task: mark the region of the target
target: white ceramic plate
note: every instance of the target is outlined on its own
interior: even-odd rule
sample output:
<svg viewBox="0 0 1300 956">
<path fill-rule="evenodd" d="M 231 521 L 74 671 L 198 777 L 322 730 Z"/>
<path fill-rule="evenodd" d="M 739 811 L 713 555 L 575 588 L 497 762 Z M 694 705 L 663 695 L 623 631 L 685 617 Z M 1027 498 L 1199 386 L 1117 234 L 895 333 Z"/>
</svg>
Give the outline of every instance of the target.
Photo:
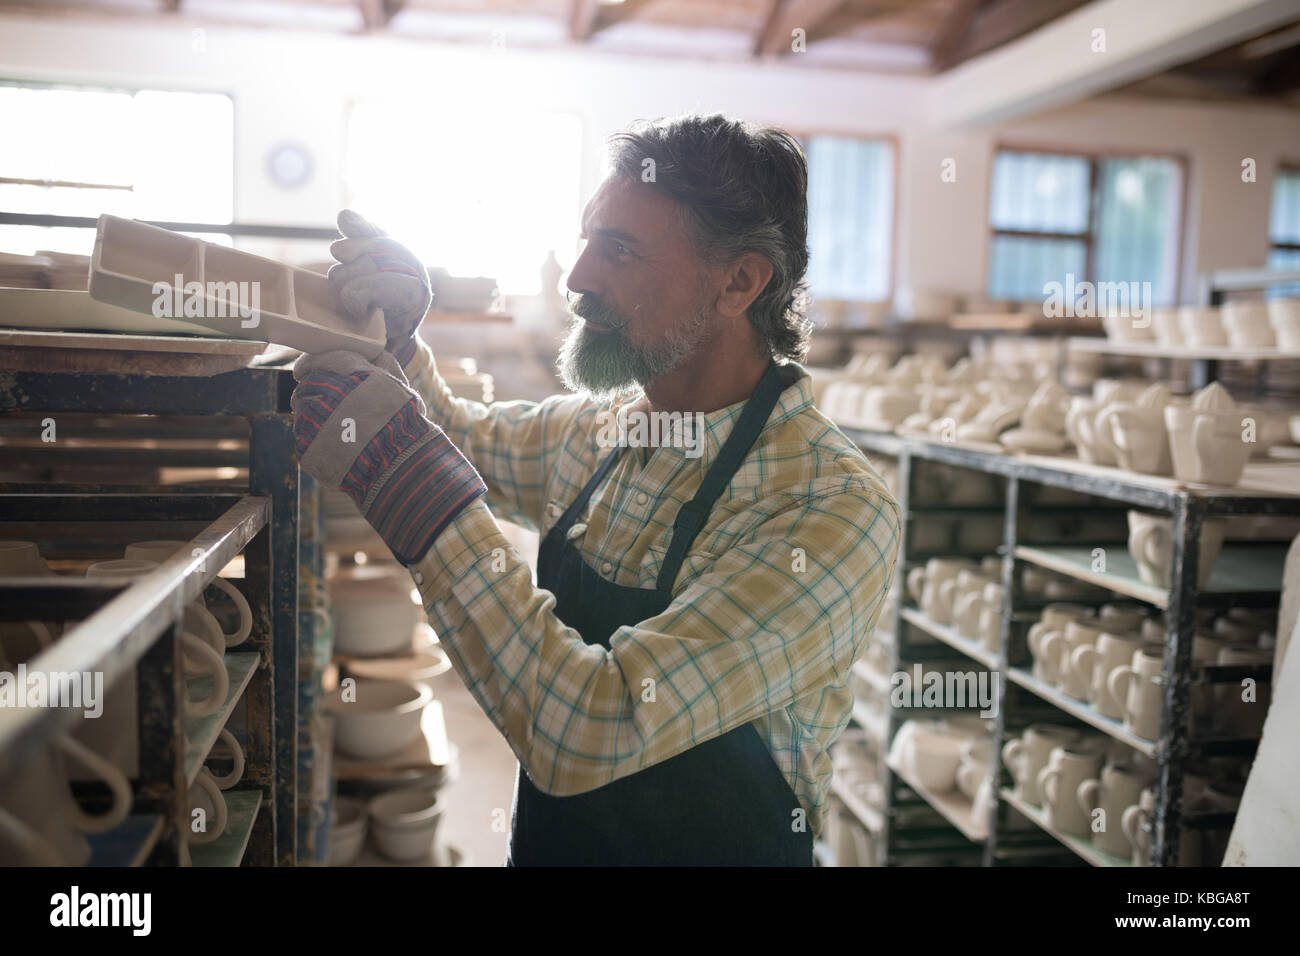
<svg viewBox="0 0 1300 956">
<path fill-rule="evenodd" d="M 130 333 L 200 335 L 206 338 L 237 338 L 218 330 L 174 319 L 160 318 L 110 305 L 91 298 L 87 291 L 0 288 L 0 326 L 44 330 L 88 330 Z"/>
</svg>

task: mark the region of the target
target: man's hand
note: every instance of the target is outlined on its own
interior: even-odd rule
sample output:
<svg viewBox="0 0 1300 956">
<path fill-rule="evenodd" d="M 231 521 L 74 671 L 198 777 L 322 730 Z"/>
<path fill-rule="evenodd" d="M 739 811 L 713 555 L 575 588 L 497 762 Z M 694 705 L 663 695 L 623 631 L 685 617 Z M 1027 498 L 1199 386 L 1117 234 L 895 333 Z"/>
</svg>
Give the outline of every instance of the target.
<svg viewBox="0 0 1300 956">
<path fill-rule="evenodd" d="M 418 562 L 449 522 L 487 489 L 478 473 L 438 427 L 427 420 L 422 398 L 410 388 L 394 356 L 383 352 L 373 365 L 354 352 L 336 351 L 300 357 L 293 368 L 298 385 L 291 398 L 301 467 L 328 487 L 346 492 L 403 565 Z"/>
<path fill-rule="evenodd" d="M 337 227 L 344 237 L 331 244 L 330 252 L 339 262 L 329 270 L 328 277 L 339 295 L 342 308 L 346 315 L 363 320 L 376 305 L 384 310 L 388 338 L 386 349 L 404 363 L 409 360 L 416 330 L 432 302 L 427 270 L 409 250 L 384 234 L 379 228 L 351 210 L 345 209 L 338 214 Z"/>
</svg>

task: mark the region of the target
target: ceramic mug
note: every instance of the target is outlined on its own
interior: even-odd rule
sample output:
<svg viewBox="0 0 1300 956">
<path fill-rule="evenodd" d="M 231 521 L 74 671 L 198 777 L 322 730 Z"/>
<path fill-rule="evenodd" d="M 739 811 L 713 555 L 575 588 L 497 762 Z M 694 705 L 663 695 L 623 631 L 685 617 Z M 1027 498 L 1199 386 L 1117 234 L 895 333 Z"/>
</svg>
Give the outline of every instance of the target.
<svg viewBox="0 0 1300 956">
<path fill-rule="evenodd" d="M 907 589 L 923 613 L 936 623 L 947 625 L 951 622 L 951 611 L 952 586 L 944 587 L 950 581 L 954 581 L 961 571 L 975 566 L 971 560 L 956 558 L 930 558 L 923 567 L 913 568 L 907 575 Z M 949 603 L 945 606 L 942 599 L 946 593 Z"/>
<path fill-rule="evenodd" d="M 1071 621 L 1086 618 L 1091 614 L 1090 609 L 1082 605 L 1058 602 L 1044 606 L 1040 620 L 1030 627 L 1027 637 L 1027 643 L 1029 651 L 1034 660 L 1032 671 L 1035 678 L 1046 683 L 1053 684 L 1060 678 L 1057 669 L 1051 662 L 1046 652 L 1046 642 L 1049 636 L 1063 630 Z"/>
<path fill-rule="evenodd" d="M 1129 858 L 1133 851 L 1133 846 L 1122 825 L 1123 815 L 1128 807 L 1138 802 L 1142 791 L 1149 783 L 1148 777 L 1138 771 L 1120 766 L 1102 767 L 1100 778 L 1083 781 L 1077 791 L 1078 802 L 1090 824 L 1092 842 L 1097 848 L 1116 857 Z M 1094 825 L 1093 813 L 1099 809 L 1103 815 L 1094 819 L 1098 825 Z"/>
<path fill-rule="evenodd" d="M 1077 673 L 1088 675 L 1087 700 L 1098 713 L 1113 719 L 1123 719 L 1123 705 L 1109 690 L 1109 680 L 1111 673 L 1118 668 L 1130 665 L 1134 654 L 1143 645 L 1141 639 L 1135 636 L 1106 632 L 1099 637 L 1095 645 L 1087 645 L 1077 648 L 1071 662 L 1072 669 Z"/>
<path fill-rule="evenodd" d="M 1124 701 L 1124 726 L 1138 736 L 1150 740 L 1158 739 L 1164 699 L 1163 647 L 1145 645 L 1134 653 L 1131 664 L 1113 669 L 1108 678 L 1108 690 L 1117 701 Z"/>
<path fill-rule="evenodd" d="M 207 609 L 202 595 L 195 603 L 202 608 L 222 635 L 222 640 L 226 648 L 235 647 L 247 640 L 251 633 L 252 625 L 251 609 L 242 593 L 230 582 L 218 576 L 213 578 L 209 585 L 224 593 L 233 603 L 239 615 L 239 627 L 227 634 Z M 124 558 L 149 561 L 161 564 L 172 557 L 176 552 L 191 547 L 189 542 L 160 540 L 139 542 L 126 546 Z"/>
<path fill-rule="evenodd" d="M 1080 747 L 1074 742 L 1053 748 L 1048 763 L 1039 773 L 1037 781 L 1049 826 L 1073 835 L 1087 837 L 1090 833 L 1089 820 L 1080 806 L 1077 795 L 1082 783 L 1097 777 L 1101 771 L 1104 754 L 1098 747 Z"/>
<path fill-rule="evenodd" d="M 1049 633 L 1041 642 L 1046 672 L 1056 678 L 1052 683 L 1068 696 L 1081 701 L 1086 699 L 1089 674 L 1075 672 L 1071 665 L 1075 652 L 1082 647 L 1095 644 L 1104 632 L 1095 618 L 1070 621 L 1063 630 Z"/>
<path fill-rule="evenodd" d="M 1127 513 L 1130 531 L 1128 542 L 1129 551 L 1137 566 L 1140 579 L 1149 586 L 1165 589 L 1171 586 L 1170 580 L 1172 556 L 1172 518 L 1132 510 Z M 1206 518 L 1203 523 L 1199 540 L 1197 586 L 1202 589 L 1208 580 L 1225 538 L 1227 527 L 1226 519 Z"/>
<path fill-rule="evenodd" d="M 213 646 L 211 634 L 206 640 L 191 632 L 182 630 L 181 635 L 183 659 L 188 677 L 211 676 L 213 686 L 207 697 L 192 701 L 187 694 L 182 696 L 181 707 L 187 716 L 198 717 L 210 715 L 222 707 L 229 690 L 229 676 L 223 657 Z M 120 559 L 94 563 L 86 569 L 87 578 L 108 577 L 121 577 L 132 578 L 146 575 L 157 567 L 157 562 Z M 127 687 L 134 683 L 133 672 Z M 129 679 L 124 676 L 123 683 Z"/>
<path fill-rule="evenodd" d="M 991 652 L 997 652 L 1001 638 L 1001 630 L 1005 589 L 1000 583 L 992 582 L 986 585 L 983 592 L 978 627 L 978 634 L 982 647 Z"/>
<path fill-rule="evenodd" d="M 1016 782 L 1015 791 L 1020 798 L 1034 806 L 1041 805 L 1041 795 L 1037 785 L 1038 775 L 1048 762 L 1052 749 L 1079 739 L 1077 731 L 1065 726 L 1046 724 L 1029 725 L 1019 738 L 1012 738 L 1003 745 L 1002 760 Z"/>
<path fill-rule="evenodd" d="M 962 743 L 960 761 L 957 773 L 957 787 L 967 798 L 974 800 L 980 788 L 988 783 L 990 776 L 990 769 L 992 757 L 992 741 L 988 738 L 971 738 Z"/>
<path fill-rule="evenodd" d="M 1115 448 L 1115 456 L 1119 467 L 1136 472 L 1155 475 L 1172 475 L 1172 463 L 1167 430 L 1162 409 L 1148 409 L 1126 404 L 1112 404 L 1103 411 L 1100 432 L 1108 436 Z"/>
</svg>

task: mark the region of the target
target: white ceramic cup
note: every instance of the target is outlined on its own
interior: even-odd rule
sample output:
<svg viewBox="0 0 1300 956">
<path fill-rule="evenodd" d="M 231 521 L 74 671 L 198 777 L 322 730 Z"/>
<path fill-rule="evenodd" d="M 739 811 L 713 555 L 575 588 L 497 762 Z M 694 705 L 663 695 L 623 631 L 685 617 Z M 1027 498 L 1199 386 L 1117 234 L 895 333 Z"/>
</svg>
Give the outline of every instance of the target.
<svg viewBox="0 0 1300 956">
<path fill-rule="evenodd" d="M 908 591 L 926 616 L 936 623 L 946 625 L 951 623 L 953 590 L 957 576 L 962 570 L 974 568 L 975 563 L 966 558 L 930 558 L 923 567 L 912 568 L 907 577 Z"/>
<path fill-rule="evenodd" d="M 1081 747 L 1071 743 L 1055 747 L 1051 752 L 1048 763 L 1038 774 L 1038 786 L 1049 825 L 1069 834 L 1086 837 L 1090 835 L 1089 820 L 1080 806 L 1077 795 L 1080 787 L 1085 781 L 1096 778 L 1100 773 L 1104 757 L 1103 752 L 1095 747 Z"/>
<path fill-rule="evenodd" d="M 983 592 L 978 625 L 978 637 L 984 649 L 991 652 L 997 652 L 1001 639 L 1001 630 L 1005 589 L 1000 583 L 992 582 L 986 585 Z"/>
<path fill-rule="evenodd" d="M 228 581 L 218 576 L 207 585 L 224 593 L 233 603 L 239 615 L 240 625 L 233 631 L 226 634 L 207 610 L 202 597 L 196 602 L 212 619 L 212 623 L 221 635 L 225 648 L 235 647 L 247 640 L 250 635 L 253 623 L 251 609 L 241 591 Z M 127 546 L 124 553 L 124 558 L 162 563 L 171 558 L 177 551 L 190 548 L 190 542 L 158 540 L 135 543 Z"/>
<path fill-rule="evenodd" d="M 211 676 L 213 686 L 207 697 L 192 701 L 187 694 L 180 703 L 185 715 L 197 717 L 207 716 L 217 711 L 224 703 L 229 690 L 229 676 L 223 657 L 213 648 L 210 636 L 206 639 L 188 631 L 181 631 L 181 641 L 187 676 L 194 677 Z M 157 567 L 157 562 L 121 559 L 94 563 L 86 569 L 87 578 L 121 577 L 132 578 L 146 575 Z"/>
<path fill-rule="evenodd" d="M 1105 631 L 1098 625 L 1097 619 L 1071 620 L 1063 630 L 1049 633 L 1041 643 L 1048 673 L 1056 677 L 1052 683 L 1068 696 L 1077 700 L 1086 701 L 1089 673 L 1076 672 L 1072 666 L 1073 656 L 1077 650 L 1085 646 L 1094 645 Z"/>
<path fill-rule="evenodd" d="M 1124 700 L 1124 724 L 1134 735 L 1154 741 L 1159 735 L 1164 696 L 1163 661 L 1163 647 L 1145 645 L 1134 653 L 1131 664 L 1113 669 L 1108 678 L 1108 690 L 1117 701 Z"/>
<path fill-rule="evenodd" d="M 1116 857 L 1129 858 L 1133 851 L 1132 843 L 1124 831 L 1122 821 L 1125 810 L 1139 801 L 1141 792 L 1149 783 L 1148 777 L 1134 769 L 1118 766 L 1102 767 L 1099 779 L 1085 780 L 1076 791 L 1079 805 L 1088 819 L 1092 842 L 1099 849 Z M 1096 810 L 1103 811 L 1099 816 L 1093 817 Z"/>
<path fill-rule="evenodd" d="M 1003 746 L 1002 755 L 1003 761 L 1016 783 L 1015 791 L 1020 798 L 1034 806 L 1041 805 L 1041 796 L 1038 786 L 1038 774 L 1047 764 L 1051 751 L 1058 746 L 1078 740 L 1079 734 L 1071 728 L 1048 724 L 1029 725 L 1020 737 L 1008 740 Z"/>
<path fill-rule="evenodd" d="M 1128 512 L 1129 528 L 1129 551 L 1137 566 L 1140 579 L 1150 587 L 1169 588 L 1172 557 L 1172 518 L 1133 510 Z M 1208 580 L 1225 538 L 1227 527 L 1226 518 L 1206 518 L 1203 522 L 1198 551 L 1198 587 L 1203 587 Z"/>
<path fill-rule="evenodd" d="M 1089 675 L 1087 699 L 1097 712 L 1112 719 L 1123 719 L 1123 704 L 1109 691 L 1109 675 L 1118 668 L 1131 665 L 1134 654 L 1143 643 L 1137 636 L 1107 632 L 1102 634 L 1094 645 L 1080 646 L 1074 653 L 1071 663 L 1072 669 L 1077 673 Z"/>
</svg>

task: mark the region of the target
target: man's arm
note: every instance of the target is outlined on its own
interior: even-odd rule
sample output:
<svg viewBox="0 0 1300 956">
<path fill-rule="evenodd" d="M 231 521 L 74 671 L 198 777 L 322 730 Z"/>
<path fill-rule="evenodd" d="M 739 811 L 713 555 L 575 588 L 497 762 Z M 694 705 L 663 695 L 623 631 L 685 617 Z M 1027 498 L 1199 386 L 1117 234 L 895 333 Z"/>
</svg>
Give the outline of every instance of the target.
<svg viewBox="0 0 1300 956">
<path fill-rule="evenodd" d="M 595 431 L 587 419 L 594 419 L 599 406 L 580 396 L 556 396 L 540 402 L 512 401 L 489 405 L 455 396 L 437 371 L 430 345 L 417 337 L 403 369 L 411 386 L 423 399 L 431 416 L 480 473 L 488 488 L 487 502 L 499 517 L 539 531 L 546 499 L 545 484 L 561 454 L 575 454 L 591 458 L 591 469 L 595 467 L 595 453 L 587 448 L 583 437 Z"/>
<path fill-rule="evenodd" d="M 553 595 L 532 585 L 528 569 L 512 550 L 482 501 L 469 506 L 452 522 L 426 556 L 411 567 L 433 623 L 461 679 L 510 744 L 532 781 L 545 792 L 558 796 L 586 792 L 668 758 L 770 712 L 845 676 L 873 629 L 895 569 L 900 521 L 896 503 L 874 486 L 843 476 L 825 481 L 826 495 L 790 500 L 784 508 L 683 586 L 663 613 L 613 634 L 610 649 L 588 644 L 555 616 Z M 804 549 L 804 570 L 795 570 L 794 548 Z"/>
</svg>

